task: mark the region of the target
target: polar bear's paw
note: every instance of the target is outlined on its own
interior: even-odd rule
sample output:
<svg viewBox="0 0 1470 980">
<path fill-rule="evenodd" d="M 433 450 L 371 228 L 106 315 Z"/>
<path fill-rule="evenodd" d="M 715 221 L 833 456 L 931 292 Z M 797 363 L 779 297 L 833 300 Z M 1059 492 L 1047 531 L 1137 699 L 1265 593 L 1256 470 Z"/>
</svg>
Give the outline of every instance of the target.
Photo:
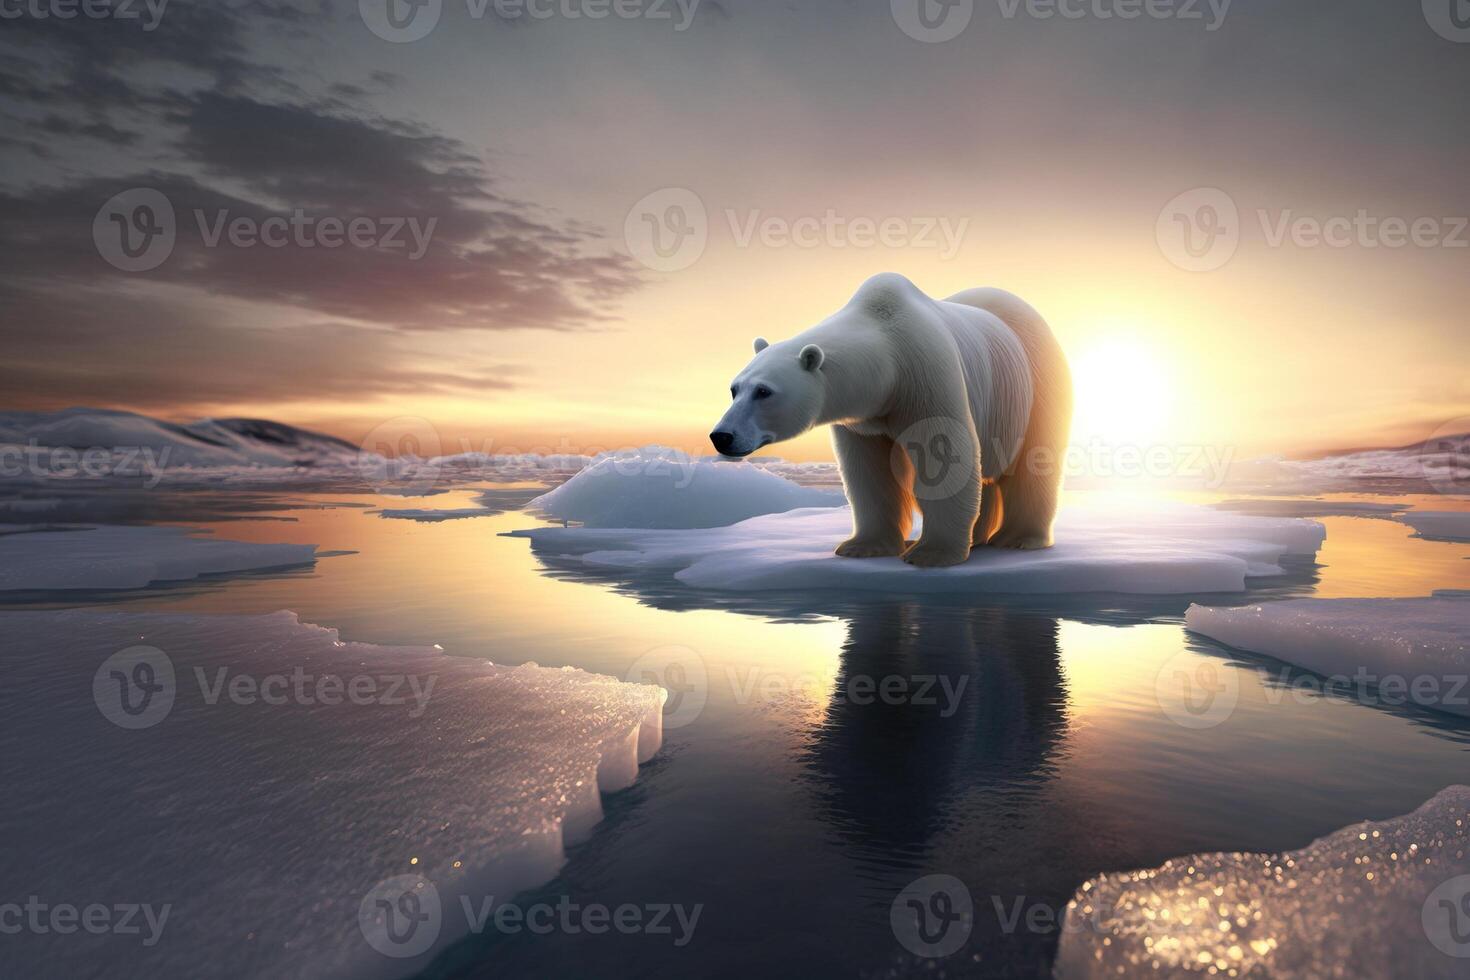
<svg viewBox="0 0 1470 980">
<path fill-rule="evenodd" d="M 1021 550 L 1038 550 L 1047 548 L 1052 545 L 1052 540 L 1047 535 L 1013 533 L 1009 534 L 999 533 L 991 537 L 988 544 L 993 547 L 1007 548 Z"/>
<path fill-rule="evenodd" d="M 957 547 L 921 539 L 903 554 L 903 561 L 919 567 L 944 567 L 956 565 L 964 562 L 969 558 L 970 546 L 968 541 Z"/>
<path fill-rule="evenodd" d="M 887 557 L 901 555 L 906 545 L 902 539 L 887 540 L 877 539 L 866 539 L 854 537 L 838 545 L 834 552 L 839 556 L 854 558 Z"/>
</svg>

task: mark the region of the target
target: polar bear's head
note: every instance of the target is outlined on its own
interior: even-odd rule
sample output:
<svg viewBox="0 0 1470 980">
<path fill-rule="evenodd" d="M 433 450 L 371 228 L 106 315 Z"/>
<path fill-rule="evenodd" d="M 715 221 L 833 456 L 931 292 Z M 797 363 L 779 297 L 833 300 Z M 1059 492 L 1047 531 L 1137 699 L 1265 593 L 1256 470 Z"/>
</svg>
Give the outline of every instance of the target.
<svg viewBox="0 0 1470 980">
<path fill-rule="evenodd" d="M 816 425 L 823 407 L 824 387 L 821 373 L 824 357 L 822 349 L 814 343 L 795 348 L 790 340 L 772 345 L 761 337 L 754 341 L 755 356 L 731 383 L 732 405 L 709 434 L 715 450 L 724 456 L 743 457 L 770 443 L 794 438 Z"/>
</svg>

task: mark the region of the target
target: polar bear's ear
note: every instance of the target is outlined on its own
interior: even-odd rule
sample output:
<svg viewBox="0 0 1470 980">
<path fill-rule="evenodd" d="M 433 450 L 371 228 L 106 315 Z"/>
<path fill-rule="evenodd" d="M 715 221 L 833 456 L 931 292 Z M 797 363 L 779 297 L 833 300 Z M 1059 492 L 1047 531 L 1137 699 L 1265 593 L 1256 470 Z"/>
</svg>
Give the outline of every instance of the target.
<svg viewBox="0 0 1470 980">
<path fill-rule="evenodd" d="M 808 344 L 802 348 L 798 356 L 801 366 L 808 371 L 814 371 L 820 368 L 824 360 L 824 353 L 820 347 L 815 344 Z"/>
<path fill-rule="evenodd" d="M 766 349 L 769 345 L 768 341 L 762 337 L 756 337 L 753 344 L 755 354 L 759 353 Z"/>
</svg>

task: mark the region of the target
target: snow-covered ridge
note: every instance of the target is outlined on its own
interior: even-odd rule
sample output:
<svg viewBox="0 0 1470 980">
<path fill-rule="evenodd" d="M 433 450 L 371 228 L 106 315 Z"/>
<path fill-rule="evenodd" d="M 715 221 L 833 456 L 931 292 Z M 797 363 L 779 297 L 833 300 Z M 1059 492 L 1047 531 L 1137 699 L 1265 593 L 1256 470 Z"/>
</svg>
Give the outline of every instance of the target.
<svg viewBox="0 0 1470 980">
<path fill-rule="evenodd" d="M 628 787 L 661 744 L 663 690 L 569 668 L 504 667 L 426 647 L 394 648 L 342 641 L 335 630 L 299 623 L 295 615 L 215 616 L 64 611 L 0 613 L 7 683 L 0 694 L 9 804 L 0 811 L 4 879 L 12 892 L 57 901 L 102 900 L 171 906 L 158 943 L 145 947 L 136 935 L 24 935 L 6 943 L 7 970 L 18 976 L 382 978 L 412 975 L 469 928 L 460 899 L 477 909 L 493 895 L 495 908 L 556 874 L 568 843 L 587 838 L 602 814 L 600 794 Z M 432 887 L 441 913 L 423 927 L 428 942 L 416 956 L 391 945 L 370 896 L 401 875 Z M 151 698 L 140 698 L 139 678 L 155 689 Z"/>
<path fill-rule="evenodd" d="M 1175 858 L 1155 869 L 1103 875 L 1084 883 L 1068 906 L 1055 972 L 1059 980 L 1131 976 L 1192 977 L 1269 977 L 1275 980 L 1316 980 L 1327 977 L 1375 977 L 1464 978 L 1470 959 L 1470 786 L 1450 786 L 1408 816 L 1348 826 L 1296 851 L 1279 854 L 1214 853 Z"/>
<path fill-rule="evenodd" d="M 1191 605 L 1186 614 L 1187 628 L 1233 647 L 1270 656 L 1328 677 L 1345 678 L 1356 686 L 1391 687 L 1397 697 L 1450 713 L 1470 716 L 1470 599 L 1443 595 L 1425 598 L 1382 598 L 1295 599 L 1231 608 Z"/>
</svg>

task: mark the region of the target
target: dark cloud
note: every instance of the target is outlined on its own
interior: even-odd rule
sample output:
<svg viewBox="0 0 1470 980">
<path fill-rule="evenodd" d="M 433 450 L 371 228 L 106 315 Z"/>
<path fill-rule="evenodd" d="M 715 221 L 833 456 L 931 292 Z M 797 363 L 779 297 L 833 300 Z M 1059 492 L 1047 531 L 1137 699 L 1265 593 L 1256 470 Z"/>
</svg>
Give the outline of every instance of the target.
<svg viewBox="0 0 1470 980">
<path fill-rule="evenodd" d="M 478 152 L 421 124 L 369 113 L 359 107 L 367 88 L 349 83 L 323 84 L 326 97 L 311 97 L 275 68 L 247 55 L 249 33 L 264 28 L 301 36 L 324 23 L 322 8 L 260 3 L 169 5 L 158 29 L 145 33 L 137 24 L 111 19 L 63 22 L 30 18 L 8 23 L 3 46 L 18 57 L 0 69 L 0 89 L 11 109 L 10 151 L 48 158 L 63 138 L 131 149 L 153 167 L 119 177 L 88 176 L 0 192 L 0 247 L 19 258 L 1 272 L 13 287 L 43 299 L 59 285 L 113 281 L 121 289 L 134 278 L 103 263 L 92 238 L 92 221 L 105 201 L 123 189 L 147 186 L 164 194 L 174 209 L 179 238 L 167 262 L 145 274 L 150 282 L 185 285 L 207 295 L 295 306 L 311 312 L 407 329 L 575 329 L 606 317 L 606 303 L 639 285 L 631 262 L 600 245 L 600 233 L 575 222 L 553 223 L 531 204 L 498 194 Z M 239 245 L 229 234 L 212 245 L 211 233 L 236 221 L 296 220 L 302 223 L 370 221 L 402 247 Z M 369 85 L 392 86 L 398 76 L 374 69 Z"/>
<path fill-rule="evenodd" d="M 516 387 L 518 368 L 503 366 L 464 369 L 457 365 L 424 366 L 424 358 L 412 356 L 396 333 L 318 321 L 284 328 L 251 328 L 221 317 L 216 309 L 168 295 L 109 294 L 85 289 L 42 294 L 0 286 L 0 302 L 7 310 L 6 338 L 9 355 L 0 365 L 0 386 L 9 401 L 40 409 L 56 409 L 77 403 L 105 405 L 153 413 L 198 414 L 221 404 L 340 398 L 356 403 L 387 395 L 466 395 Z"/>
</svg>

